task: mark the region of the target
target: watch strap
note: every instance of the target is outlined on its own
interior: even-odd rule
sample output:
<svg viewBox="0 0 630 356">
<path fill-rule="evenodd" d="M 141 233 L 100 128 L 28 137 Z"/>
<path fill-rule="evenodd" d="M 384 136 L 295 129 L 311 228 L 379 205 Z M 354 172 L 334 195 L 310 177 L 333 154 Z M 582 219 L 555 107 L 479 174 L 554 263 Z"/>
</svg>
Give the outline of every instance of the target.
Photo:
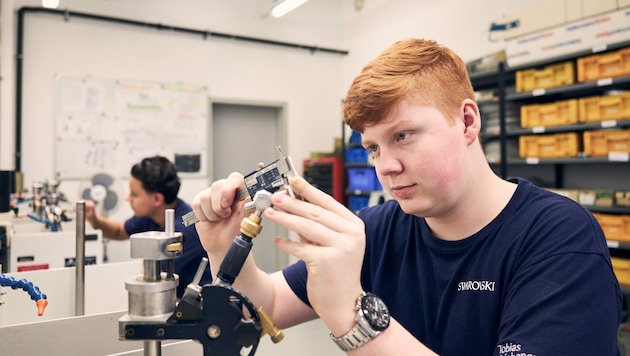
<svg viewBox="0 0 630 356">
<path fill-rule="evenodd" d="M 330 335 L 331 339 L 337 344 L 342 351 L 347 352 L 356 349 L 364 344 L 370 340 L 377 335 L 372 335 L 363 328 L 358 322 L 349 332 L 342 336 L 337 338 L 331 332 Z"/>
<path fill-rule="evenodd" d="M 366 297 L 367 293 L 364 291 L 357 297 L 355 309 L 357 310 L 357 322 L 353 328 L 346 334 L 340 337 L 335 337 L 331 332 L 330 335 L 331 339 L 337 344 L 342 351 L 347 352 L 358 348 L 380 334 L 380 331 L 374 330 L 370 327 L 364 317 L 362 312 L 360 311 L 362 298 Z"/>
</svg>

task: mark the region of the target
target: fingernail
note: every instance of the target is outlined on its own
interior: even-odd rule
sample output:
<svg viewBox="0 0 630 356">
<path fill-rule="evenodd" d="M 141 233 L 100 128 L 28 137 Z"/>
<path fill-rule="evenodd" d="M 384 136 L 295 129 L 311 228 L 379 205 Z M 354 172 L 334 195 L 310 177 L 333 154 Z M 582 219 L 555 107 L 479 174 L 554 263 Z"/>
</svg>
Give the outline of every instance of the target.
<svg viewBox="0 0 630 356">
<path fill-rule="evenodd" d="M 230 205 L 229 204 L 227 199 L 223 199 L 222 198 L 221 203 L 222 208 L 226 208 Z"/>
<path fill-rule="evenodd" d="M 273 198 L 274 202 L 279 204 L 283 203 L 284 199 L 285 199 L 286 195 L 281 193 L 282 194 L 274 194 Z"/>
</svg>

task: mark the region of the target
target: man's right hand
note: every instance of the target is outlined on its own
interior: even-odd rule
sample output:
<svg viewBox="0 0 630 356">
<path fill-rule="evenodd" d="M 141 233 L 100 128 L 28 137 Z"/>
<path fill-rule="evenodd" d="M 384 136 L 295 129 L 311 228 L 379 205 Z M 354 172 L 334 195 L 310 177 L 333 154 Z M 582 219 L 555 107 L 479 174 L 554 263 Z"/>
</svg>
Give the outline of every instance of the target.
<svg viewBox="0 0 630 356">
<path fill-rule="evenodd" d="M 244 205 L 249 199 L 234 203 L 235 194 L 238 188 L 243 185 L 244 181 L 243 175 L 237 172 L 229 174 L 228 178 L 216 181 L 208 188 L 198 193 L 191 204 L 196 216 L 199 220 L 196 224 L 196 228 L 202 244 L 211 260 L 213 273 L 218 270 L 218 266 L 223 259 L 234 238 L 239 232 L 240 224 L 246 213 Z"/>
<path fill-rule="evenodd" d="M 98 217 L 95 210 L 95 205 L 94 201 L 90 200 L 84 200 L 85 204 L 85 218 L 88 223 L 93 227 L 91 228 L 99 228 L 95 225 L 98 225 L 97 222 Z M 73 210 L 75 214 L 76 212 L 76 203 L 73 207 Z"/>
</svg>

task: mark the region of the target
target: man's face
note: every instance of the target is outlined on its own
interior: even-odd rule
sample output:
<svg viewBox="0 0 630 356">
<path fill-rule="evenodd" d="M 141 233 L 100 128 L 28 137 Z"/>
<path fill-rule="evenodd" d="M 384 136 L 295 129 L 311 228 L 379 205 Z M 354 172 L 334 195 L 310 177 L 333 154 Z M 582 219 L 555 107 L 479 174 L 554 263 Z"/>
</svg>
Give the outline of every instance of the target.
<svg viewBox="0 0 630 356">
<path fill-rule="evenodd" d="M 149 193 L 143 189 L 141 181 L 133 177 L 130 177 L 129 184 L 130 191 L 127 197 L 135 216 L 142 217 L 152 216 L 151 215 L 157 203 L 155 202 L 157 201 L 155 195 L 159 193 Z"/>
<path fill-rule="evenodd" d="M 414 104 L 404 99 L 391 111 L 390 115 L 378 124 L 365 128 L 362 137 L 362 144 L 374 157 L 376 171 L 383 188 L 397 200 L 403 210 L 407 213 L 425 217 L 436 216 L 447 213 L 457 202 L 462 193 L 462 183 L 468 162 L 468 145 L 464 135 L 465 127 L 462 117 L 458 117 L 452 126 L 439 110 L 431 106 Z"/>
</svg>

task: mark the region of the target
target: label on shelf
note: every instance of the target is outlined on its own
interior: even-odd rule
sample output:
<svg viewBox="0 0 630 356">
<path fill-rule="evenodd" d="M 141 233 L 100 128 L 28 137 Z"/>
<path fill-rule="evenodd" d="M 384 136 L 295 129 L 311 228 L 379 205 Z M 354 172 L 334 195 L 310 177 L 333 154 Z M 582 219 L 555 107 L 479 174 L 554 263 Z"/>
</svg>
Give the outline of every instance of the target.
<svg viewBox="0 0 630 356">
<path fill-rule="evenodd" d="M 613 79 L 611 78 L 603 78 L 598 80 L 597 81 L 597 86 L 607 86 L 613 84 Z"/>
<path fill-rule="evenodd" d="M 620 244 L 618 241 L 609 240 L 605 240 L 607 241 L 607 246 L 610 248 L 619 248 Z"/>
<path fill-rule="evenodd" d="M 535 133 L 544 133 L 545 131 L 545 127 L 543 126 L 536 126 L 532 128 L 532 132 Z"/>
<path fill-rule="evenodd" d="M 612 128 L 617 126 L 617 120 L 605 120 L 601 122 L 601 127 L 604 128 Z"/>
<path fill-rule="evenodd" d="M 540 96 L 545 95 L 546 92 L 544 88 L 539 88 L 541 89 L 536 89 L 532 91 L 532 96 L 537 97 L 535 96 Z"/>
<path fill-rule="evenodd" d="M 630 153 L 624 152 L 609 152 L 608 156 L 608 160 L 610 161 L 623 162 L 628 162 L 630 159 Z"/>
<path fill-rule="evenodd" d="M 540 160 L 539 158 L 535 157 L 528 157 L 530 158 L 526 158 L 526 163 L 529 164 L 539 164 Z"/>
</svg>

